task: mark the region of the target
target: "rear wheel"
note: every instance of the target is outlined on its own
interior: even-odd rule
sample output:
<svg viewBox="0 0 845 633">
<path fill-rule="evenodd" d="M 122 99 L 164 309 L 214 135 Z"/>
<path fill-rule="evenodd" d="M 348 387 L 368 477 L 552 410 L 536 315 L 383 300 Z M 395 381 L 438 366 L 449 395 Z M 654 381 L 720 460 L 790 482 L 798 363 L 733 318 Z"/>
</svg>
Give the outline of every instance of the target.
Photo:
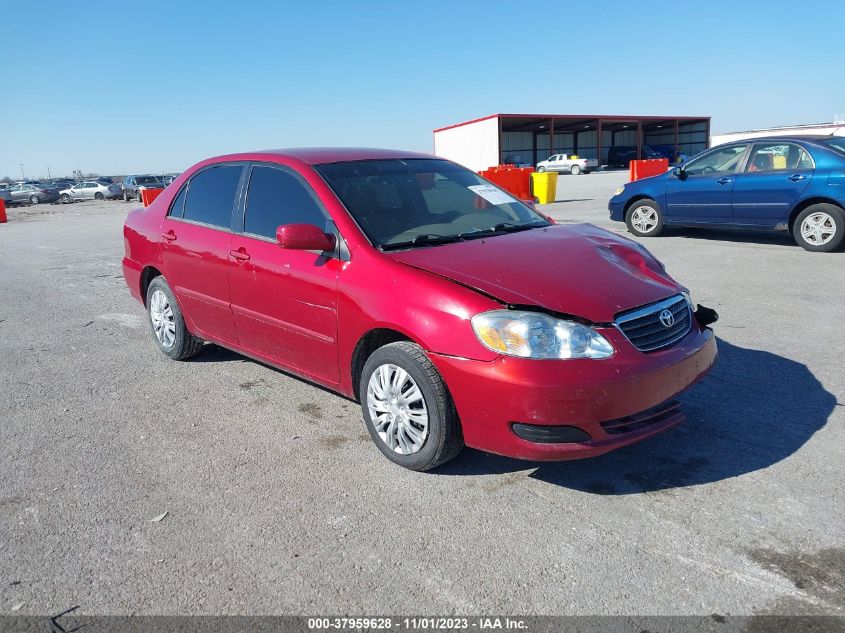
<svg viewBox="0 0 845 633">
<path fill-rule="evenodd" d="M 434 366 L 418 345 L 405 341 L 388 344 L 378 349 L 366 360 L 361 377 L 359 391 L 364 420 L 371 437 L 381 452 L 394 463 L 416 471 L 428 471 L 454 458 L 463 449 L 463 439 L 457 414 L 450 396 L 442 379 Z"/>
<path fill-rule="evenodd" d="M 806 250 L 817 252 L 829 252 L 838 248 L 845 236 L 845 213 L 838 207 L 832 204 L 824 203 L 818 203 L 810 206 L 799 214 L 793 226 L 793 235 L 797 243 Z"/>
<path fill-rule="evenodd" d="M 661 212 L 656 202 L 651 199 L 644 199 L 638 201 L 631 205 L 626 214 L 626 224 L 630 232 L 637 236 L 648 237 L 656 236 L 663 232 L 664 224 L 664 220 Z"/>
<path fill-rule="evenodd" d="M 175 360 L 185 360 L 197 354 L 203 346 L 203 341 L 190 333 L 185 324 L 183 316 L 168 284 L 161 275 L 153 279 L 148 288 L 146 298 L 146 302 L 151 329 L 155 340 L 160 350 L 167 356 Z"/>
<path fill-rule="evenodd" d="M 579 175 L 581 172 L 581 167 L 577 165 L 573 165 L 570 170 L 571 175 Z"/>
</svg>

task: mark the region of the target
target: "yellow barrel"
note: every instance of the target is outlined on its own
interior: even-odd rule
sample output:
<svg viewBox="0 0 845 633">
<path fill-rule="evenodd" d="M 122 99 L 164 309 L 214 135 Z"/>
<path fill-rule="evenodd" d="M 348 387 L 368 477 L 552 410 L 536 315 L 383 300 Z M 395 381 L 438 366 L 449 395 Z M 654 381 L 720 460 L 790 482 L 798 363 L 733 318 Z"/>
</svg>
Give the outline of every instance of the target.
<svg viewBox="0 0 845 633">
<path fill-rule="evenodd" d="M 534 172 L 531 174 L 533 195 L 539 204 L 546 204 L 554 202 L 556 198 L 557 172 L 545 171 L 547 172 Z"/>
</svg>

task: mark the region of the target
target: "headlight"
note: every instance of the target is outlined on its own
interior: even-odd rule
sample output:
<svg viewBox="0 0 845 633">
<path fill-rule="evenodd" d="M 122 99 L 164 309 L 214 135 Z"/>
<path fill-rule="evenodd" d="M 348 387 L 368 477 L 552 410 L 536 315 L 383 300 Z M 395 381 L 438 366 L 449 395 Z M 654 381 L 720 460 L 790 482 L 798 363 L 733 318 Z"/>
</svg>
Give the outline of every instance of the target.
<svg viewBox="0 0 845 633">
<path fill-rule="evenodd" d="M 578 323 L 558 319 L 539 313 L 527 311 L 496 310 L 475 315 L 471 320 L 473 329 L 482 344 L 493 351 L 506 355 L 536 359 L 559 359 L 582 358 L 602 359 L 610 357 L 614 352 L 612 345 L 600 334 L 591 328 Z"/>
<path fill-rule="evenodd" d="M 624 191 L 624 185 L 616 189 L 614 193 L 614 196 L 622 194 Z"/>
</svg>

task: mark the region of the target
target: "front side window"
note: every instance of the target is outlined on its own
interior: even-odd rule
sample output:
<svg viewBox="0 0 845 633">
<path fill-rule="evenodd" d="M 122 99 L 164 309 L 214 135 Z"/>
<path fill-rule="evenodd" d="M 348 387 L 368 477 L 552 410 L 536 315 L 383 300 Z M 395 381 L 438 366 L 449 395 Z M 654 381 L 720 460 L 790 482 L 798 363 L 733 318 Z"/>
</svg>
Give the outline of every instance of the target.
<svg viewBox="0 0 845 633">
<path fill-rule="evenodd" d="M 746 168 L 746 172 L 788 170 L 813 169 L 813 163 L 806 151 L 798 145 L 783 143 L 776 143 L 772 144 L 758 144 L 754 146 L 751 156 Z"/>
<path fill-rule="evenodd" d="M 312 224 L 324 231 L 326 224 L 326 218 L 309 190 L 296 176 L 282 169 L 264 166 L 255 166 L 252 171 L 248 189 L 244 222 L 244 232 L 269 238 L 275 238 L 277 228 L 282 225 L 291 224 Z"/>
<path fill-rule="evenodd" d="M 742 157 L 748 145 L 735 145 L 715 150 L 696 159 L 689 162 L 684 168 L 684 170 L 688 176 L 692 176 L 705 175 L 719 173 L 734 173 L 738 168 Z"/>
<path fill-rule="evenodd" d="M 484 180 L 473 172 L 448 161 L 436 159 L 391 159 L 387 160 L 367 160 L 318 165 L 314 167 L 326 181 L 373 244 L 384 250 L 421 246 L 477 238 L 549 225 L 548 221 L 512 196 Z"/>
<path fill-rule="evenodd" d="M 183 215 L 184 219 L 224 228 L 229 228 L 231 224 L 231 218 L 235 197 L 242 171 L 242 165 L 225 165 L 207 169 L 194 176 L 189 183 L 185 200 Z"/>
</svg>

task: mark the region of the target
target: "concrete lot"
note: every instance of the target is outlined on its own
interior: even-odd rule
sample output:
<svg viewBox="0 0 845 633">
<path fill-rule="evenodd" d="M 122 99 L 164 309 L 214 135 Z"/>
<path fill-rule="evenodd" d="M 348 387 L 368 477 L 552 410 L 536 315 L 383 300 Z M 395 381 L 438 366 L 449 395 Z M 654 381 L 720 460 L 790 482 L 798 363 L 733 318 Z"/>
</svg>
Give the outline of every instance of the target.
<svg viewBox="0 0 845 633">
<path fill-rule="evenodd" d="M 719 310 L 720 363 L 709 377 L 684 397 L 689 422 L 661 436 L 591 461 L 537 465 L 469 451 L 434 474 L 417 474 L 394 466 L 381 456 L 365 431 L 357 404 L 212 345 L 190 363 L 169 362 L 153 345 L 142 307 L 130 299 L 121 275 L 122 221 L 129 204 L 92 202 L 11 211 L 11 222 L 0 230 L 0 613 L 54 613 L 79 604 L 81 613 L 350 613 L 689 614 L 814 613 L 845 614 L 845 476 L 845 331 L 845 254 L 808 254 L 783 236 L 684 231 L 645 242 L 674 276 L 692 288 L 695 300 Z M 589 221 L 618 232 L 625 227 L 607 222 L 606 201 L 625 174 L 600 173 L 560 179 L 558 203 L 545 207 L 561 222 Z"/>
</svg>

